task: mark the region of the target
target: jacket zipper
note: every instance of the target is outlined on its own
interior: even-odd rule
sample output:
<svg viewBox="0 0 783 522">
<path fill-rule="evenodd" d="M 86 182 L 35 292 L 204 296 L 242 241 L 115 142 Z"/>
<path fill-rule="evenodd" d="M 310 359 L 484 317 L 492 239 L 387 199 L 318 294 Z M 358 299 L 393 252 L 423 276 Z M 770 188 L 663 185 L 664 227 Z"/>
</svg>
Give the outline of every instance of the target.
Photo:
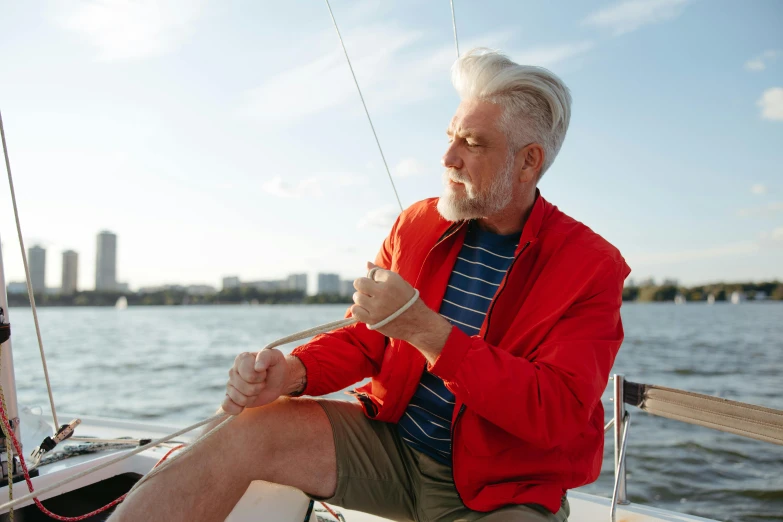
<svg viewBox="0 0 783 522">
<path fill-rule="evenodd" d="M 370 417 L 373 418 L 377 417 L 378 413 L 378 409 L 371 399 L 368 394 L 352 389 L 349 393 L 355 396 L 366 409 Z M 439 245 L 458 231 L 462 223 L 458 222 L 450 225 L 444 232 L 440 238 L 430 250 L 425 258 L 425 262 L 433 250 L 439 246 Z"/>
<path fill-rule="evenodd" d="M 531 243 L 531 241 L 527 241 L 520 251 L 518 255 L 514 259 L 508 269 L 502 285 L 497 294 L 491 303 L 489 309 L 487 313 L 487 326 L 484 337 L 486 339 L 487 334 L 489 330 L 491 319 L 491 314 L 498 299 L 505 288 L 511 272 L 516 262 L 522 255 Z"/>
<path fill-rule="evenodd" d="M 522 255 L 531 243 L 529 240 L 522 248 L 519 253 L 514 259 L 508 269 L 502 285 L 490 305 L 490 307 L 487 313 L 487 327 L 484 334 L 484 340 L 486 340 L 490 325 L 491 314 L 498 299 L 505 288 L 511 272 L 516 262 Z M 466 407 L 463 402 L 452 424 L 451 437 L 452 441 L 452 477 L 454 481 L 454 486 L 461 503 L 464 505 L 461 495 L 456 485 L 456 478 L 454 475 L 454 455 L 455 437 L 457 424 Z"/>
</svg>

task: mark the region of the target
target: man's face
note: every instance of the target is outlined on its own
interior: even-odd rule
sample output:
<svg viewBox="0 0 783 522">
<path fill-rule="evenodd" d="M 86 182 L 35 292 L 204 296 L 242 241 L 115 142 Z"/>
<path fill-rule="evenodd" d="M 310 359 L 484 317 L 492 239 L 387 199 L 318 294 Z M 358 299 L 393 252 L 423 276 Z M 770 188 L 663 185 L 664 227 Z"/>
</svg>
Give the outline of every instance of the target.
<svg viewBox="0 0 783 522">
<path fill-rule="evenodd" d="M 514 156 L 509 153 L 507 138 L 500 129 L 501 107 L 486 101 L 466 100 L 461 103 L 447 130 L 449 146 L 441 161 L 446 169 L 443 176 L 444 191 L 438 203 L 438 209 L 444 218 L 451 221 L 489 217 L 501 211 L 512 201 L 514 186 Z"/>
</svg>

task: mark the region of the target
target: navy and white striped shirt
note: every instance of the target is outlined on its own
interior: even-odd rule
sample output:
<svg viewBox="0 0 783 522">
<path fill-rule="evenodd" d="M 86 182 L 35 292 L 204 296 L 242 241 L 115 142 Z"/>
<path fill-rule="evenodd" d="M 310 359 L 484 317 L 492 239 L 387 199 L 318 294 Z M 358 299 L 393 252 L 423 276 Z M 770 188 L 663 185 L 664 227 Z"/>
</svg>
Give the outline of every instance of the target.
<svg viewBox="0 0 783 522">
<path fill-rule="evenodd" d="M 479 333 L 490 303 L 513 260 L 520 234 L 499 235 L 481 229 L 475 222 L 471 222 L 457 260 L 453 268 L 439 313 L 471 337 Z M 451 465 L 451 422 L 455 401 L 454 395 L 447 389 L 442 380 L 424 369 L 420 383 L 405 412 L 398 423 L 398 431 L 403 440 L 413 448 L 424 453 L 445 464 Z"/>
</svg>

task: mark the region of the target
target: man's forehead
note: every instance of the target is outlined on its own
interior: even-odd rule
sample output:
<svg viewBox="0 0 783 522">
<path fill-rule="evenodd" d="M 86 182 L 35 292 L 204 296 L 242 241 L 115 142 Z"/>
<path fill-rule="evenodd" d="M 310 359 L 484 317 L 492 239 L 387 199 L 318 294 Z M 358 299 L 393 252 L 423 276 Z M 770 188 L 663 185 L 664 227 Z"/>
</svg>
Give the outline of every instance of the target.
<svg viewBox="0 0 783 522">
<path fill-rule="evenodd" d="M 487 131 L 495 128 L 495 123 L 501 112 L 501 110 L 499 106 L 490 102 L 482 101 L 463 101 L 457 109 L 448 126 L 448 131 L 461 134 L 466 133 L 472 133 L 478 131 Z"/>
</svg>

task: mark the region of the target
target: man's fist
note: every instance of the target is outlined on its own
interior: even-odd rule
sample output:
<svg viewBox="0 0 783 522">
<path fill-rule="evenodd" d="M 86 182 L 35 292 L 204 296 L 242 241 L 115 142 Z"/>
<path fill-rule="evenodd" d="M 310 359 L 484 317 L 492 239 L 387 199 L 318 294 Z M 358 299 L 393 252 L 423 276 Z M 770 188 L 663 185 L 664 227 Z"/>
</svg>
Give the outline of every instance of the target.
<svg viewBox="0 0 783 522">
<path fill-rule="evenodd" d="M 262 406 L 274 401 L 282 394 L 287 375 L 287 362 L 283 354 L 279 350 L 271 349 L 254 353 L 244 352 L 237 356 L 232 367 L 229 372 L 229 378 L 226 388 L 226 396 L 221 407 L 227 413 L 234 415 L 241 413 L 244 409 Z"/>
</svg>

